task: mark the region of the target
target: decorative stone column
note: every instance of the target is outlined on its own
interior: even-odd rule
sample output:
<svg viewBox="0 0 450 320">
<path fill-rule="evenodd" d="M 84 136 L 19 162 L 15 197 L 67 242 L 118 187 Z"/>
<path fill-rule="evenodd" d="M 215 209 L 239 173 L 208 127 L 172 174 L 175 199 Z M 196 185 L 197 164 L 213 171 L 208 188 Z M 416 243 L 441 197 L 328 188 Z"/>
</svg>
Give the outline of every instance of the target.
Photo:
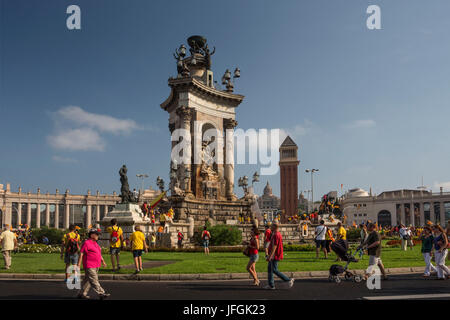
<svg viewBox="0 0 450 320">
<path fill-rule="evenodd" d="M 424 226 L 426 222 L 425 220 L 424 211 L 424 204 L 423 202 L 419 202 L 419 206 L 420 218 L 420 222 L 421 226 Z"/>
<path fill-rule="evenodd" d="M 64 215 L 64 229 L 68 229 L 70 224 L 70 204 L 66 202 L 65 206 Z"/>
<path fill-rule="evenodd" d="M 224 119 L 225 136 L 224 157 L 225 178 L 226 188 L 225 190 L 227 199 L 231 200 L 235 200 L 236 197 L 234 193 L 234 129 L 238 124 L 236 120 L 230 118 L 228 119 Z"/>
<path fill-rule="evenodd" d="M 37 205 L 36 212 L 36 228 L 40 228 L 41 214 L 41 210 L 40 205 L 42 204 L 38 203 L 35 205 Z"/>
<path fill-rule="evenodd" d="M 27 203 L 27 219 L 26 223 L 30 228 L 31 226 L 31 203 Z"/>
<path fill-rule="evenodd" d="M 57 202 L 55 205 L 55 219 L 54 226 L 55 228 L 59 228 L 59 205 Z"/>
<path fill-rule="evenodd" d="M 22 223 L 21 221 L 22 207 L 22 203 L 18 202 L 17 213 L 17 227 L 20 227 L 18 226 Z"/>
<path fill-rule="evenodd" d="M 91 225 L 92 215 L 92 207 L 89 203 L 87 206 L 86 212 L 85 223 L 85 228 L 87 228 Z"/>
<path fill-rule="evenodd" d="M 48 203 L 46 203 L 46 211 L 45 224 L 48 228 L 50 225 L 50 204 Z"/>
<path fill-rule="evenodd" d="M 100 207 L 97 203 L 96 208 L 96 228 L 99 228 L 100 226 L 100 224 L 98 223 L 100 220 Z"/>
<path fill-rule="evenodd" d="M 184 163 L 178 165 L 182 167 L 182 172 L 183 174 L 181 177 L 178 173 L 178 180 L 179 178 L 181 188 L 188 194 L 192 193 L 191 184 L 192 171 L 191 170 L 192 167 L 190 163 L 189 164 Z M 176 110 L 177 115 L 180 117 L 181 123 L 181 128 L 185 130 L 191 134 L 191 122 L 195 109 L 183 106 Z M 189 136 L 189 143 L 191 147 L 188 150 L 188 154 L 182 155 L 190 160 L 191 160 L 192 150 L 191 136 Z M 187 178 L 185 181 L 184 176 L 185 174 Z"/>
</svg>

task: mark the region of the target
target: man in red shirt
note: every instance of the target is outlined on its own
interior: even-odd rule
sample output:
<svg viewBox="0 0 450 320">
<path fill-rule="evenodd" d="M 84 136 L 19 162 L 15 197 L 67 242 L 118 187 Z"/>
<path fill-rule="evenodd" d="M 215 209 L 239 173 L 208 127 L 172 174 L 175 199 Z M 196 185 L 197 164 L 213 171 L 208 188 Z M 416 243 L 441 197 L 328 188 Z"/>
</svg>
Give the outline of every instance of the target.
<svg viewBox="0 0 450 320">
<path fill-rule="evenodd" d="M 295 279 L 291 279 L 282 273 L 278 269 L 278 264 L 283 258 L 283 249 L 282 236 L 278 229 L 278 221 L 273 221 L 271 228 L 272 231 L 270 243 L 268 249 L 269 254 L 266 259 L 268 262 L 268 284 L 264 289 L 270 289 L 275 290 L 274 279 L 273 273 L 275 274 L 284 281 L 289 283 L 289 288 L 292 288 Z"/>
<path fill-rule="evenodd" d="M 182 248 L 182 242 L 184 238 L 184 237 L 183 233 L 179 230 L 178 231 L 178 235 L 177 233 L 178 241 L 178 248 Z"/>
<path fill-rule="evenodd" d="M 268 248 L 270 243 L 271 231 L 269 224 L 269 223 L 265 225 L 264 242 L 265 256 L 267 260 L 268 254 Z"/>
</svg>

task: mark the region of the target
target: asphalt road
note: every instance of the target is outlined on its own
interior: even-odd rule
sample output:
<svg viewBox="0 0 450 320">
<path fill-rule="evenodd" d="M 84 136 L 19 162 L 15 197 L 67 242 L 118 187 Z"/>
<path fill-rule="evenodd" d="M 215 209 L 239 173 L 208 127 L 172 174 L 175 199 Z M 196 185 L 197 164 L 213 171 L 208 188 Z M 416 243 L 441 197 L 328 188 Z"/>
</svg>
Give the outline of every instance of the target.
<svg viewBox="0 0 450 320">
<path fill-rule="evenodd" d="M 381 282 L 381 290 L 369 290 L 365 282 L 357 283 L 344 281 L 339 284 L 331 283 L 326 279 L 301 279 L 296 281 L 292 289 L 283 288 L 283 284 L 277 281 L 278 289 L 273 291 L 251 286 L 250 281 L 235 280 L 223 281 L 174 281 L 170 282 L 154 281 L 101 281 L 102 286 L 111 294 L 110 299 L 188 300 L 304 300 L 339 299 L 343 300 L 366 299 L 439 299 L 450 300 L 450 280 L 443 281 L 431 279 L 424 279 L 419 275 L 396 275 L 390 276 L 389 280 Z M 0 280 L 0 299 L 73 299 L 76 295 L 76 290 L 69 290 L 61 280 Z M 94 298 L 96 294 L 89 294 Z M 266 281 L 261 281 L 264 286 Z"/>
</svg>

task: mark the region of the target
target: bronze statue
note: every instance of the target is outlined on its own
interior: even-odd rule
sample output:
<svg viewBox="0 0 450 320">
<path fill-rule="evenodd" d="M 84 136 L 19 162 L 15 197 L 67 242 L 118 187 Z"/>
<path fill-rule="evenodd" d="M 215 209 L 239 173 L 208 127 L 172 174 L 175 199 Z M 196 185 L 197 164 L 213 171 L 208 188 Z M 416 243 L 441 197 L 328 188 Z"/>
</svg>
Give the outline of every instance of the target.
<svg viewBox="0 0 450 320">
<path fill-rule="evenodd" d="M 129 188 L 128 180 L 127 175 L 127 169 L 126 165 L 124 165 L 120 168 L 119 172 L 121 185 L 121 193 L 120 198 L 121 196 L 121 203 L 129 203 L 133 202 L 133 199 L 132 194 Z"/>
<path fill-rule="evenodd" d="M 206 68 L 207 70 L 211 70 L 212 62 L 211 57 L 215 52 L 215 46 L 212 52 L 210 52 L 208 45 L 207 43 L 202 49 L 204 57 L 205 57 L 206 63 Z"/>
</svg>

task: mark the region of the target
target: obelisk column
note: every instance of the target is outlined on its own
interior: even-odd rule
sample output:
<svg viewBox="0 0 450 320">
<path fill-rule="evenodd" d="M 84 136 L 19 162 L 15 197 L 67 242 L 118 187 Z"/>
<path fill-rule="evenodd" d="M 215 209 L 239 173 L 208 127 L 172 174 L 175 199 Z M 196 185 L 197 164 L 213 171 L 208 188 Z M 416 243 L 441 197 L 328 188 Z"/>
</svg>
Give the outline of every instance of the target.
<svg viewBox="0 0 450 320">
<path fill-rule="evenodd" d="M 234 200 L 235 196 L 233 191 L 234 187 L 234 129 L 237 125 L 237 120 L 231 119 L 224 119 L 225 137 L 225 144 L 224 148 L 225 150 L 224 155 L 225 159 L 224 163 L 225 171 L 226 193 L 226 197 L 230 200 Z"/>
<path fill-rule="evenodd" d="M 183 178 L 183 181 L 180 181 L 180 185 L 183 190 L 187 193 L 191 193 L 191 163 L 190 164 L 192 154 L 191 123 L 192 117 L 195 109 L 183 106 L 176 110 L 177 115 L 180 117 L 181 123 L 181 128 L 185 130 L 185 131 L 189 133 L 188 137 L 186 137 L 189 144 L 190 148 L 186 149 L 187 154 L 183 154 L 183 158 L 188 159 L 190 163 L 182 163 L 178 162 L 182 169 L 183 175 L 187 175 L 186 180 L 184 176 L 180 177 L 178 174 L 179 179 Z"/>
</svg>

